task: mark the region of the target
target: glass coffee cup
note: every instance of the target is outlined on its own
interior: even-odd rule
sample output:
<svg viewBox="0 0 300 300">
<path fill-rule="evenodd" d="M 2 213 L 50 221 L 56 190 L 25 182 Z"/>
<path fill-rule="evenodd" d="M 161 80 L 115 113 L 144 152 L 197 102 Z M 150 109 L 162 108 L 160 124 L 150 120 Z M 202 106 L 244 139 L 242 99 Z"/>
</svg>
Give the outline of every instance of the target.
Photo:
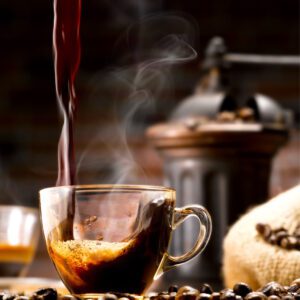
<svg viewBox="0 0 300 300">
<path fill-rule="evenodd" d="M 91 299 L 108 292 L 143 295 L 152 283 L 156 279 L 164 272 L 193 258 L 203 250 L 208 242 L 211 232 L 211 220 L 207 211 L 199 205 L 191 205 L 180 208 L 175 208 L 175 190 L 163 187 L 130 185 L 80 185 L 78 186 L 64 186 L 47 188 L 40 191 L 40 204 L 43 229 L 49 254 L 62 280 L 73 295 L 82 299 Z M 171 240 L 172 231 L 189 216 L 195 216 L 200 222 L 199 235 L 192 249 L 183 255 L 175 257 L 168 253 L 168 247 Z"/>
</svg>

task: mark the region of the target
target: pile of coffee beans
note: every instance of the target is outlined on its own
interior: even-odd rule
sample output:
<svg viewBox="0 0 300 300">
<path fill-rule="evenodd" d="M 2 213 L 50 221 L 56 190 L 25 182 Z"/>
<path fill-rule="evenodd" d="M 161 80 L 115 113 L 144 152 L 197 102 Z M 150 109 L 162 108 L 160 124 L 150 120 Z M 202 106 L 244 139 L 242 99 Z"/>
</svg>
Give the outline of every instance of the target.
<svg viewBox="0 0 300 300">
<path fill-rule="evenodd" d="M 283 286 L 276 282 L 270 282 L 258 290 L 253 291 L 251 287 L 245 283 L 236 283 L 232 289 L 227 288 L 220 291 L 215 291 L 207 284 L 202 284 L 197 289 L 189 286 L 185 286 L 178 288 L 175 286 L 171 286 L 167 292 L 158 293 L 151 295 L 151 294 L 146 297 L 147 300 L 277 300 L 281 299 L 288 300 L 300 300 L 300 279 L 296 279 L 290 286 Z"/>
<path fill-rule="evenodd" d="M 285 249 L 292 250 L 300 250 L 300 225 L 298 225 L 294 231 L 295 232 L 289 233 L 286 228 L 281 227 L 273 229 L 271 227 L 269 224 L 258 223 L 257 225 L 256 223 L 256 230 L 265 241 L 270 244 L 279 246 Z"/>
<path fill-rule="evenodd" d="M 57 300 L 59 296 L 56 290 L 52 288 L 44 288 L 36 291 L 29 295 L 28 295 L 24 293 L 16 293 L 6 290 L 0 291 L 0 300 Z"/>
<path fill-rule="evenodd" d="M 175 285 L 170 286 L 167 291 L 156 293 L 150 293 L 145 296 L 143 300 L 281 300 L 300 300 L 300 278 L 293 281 L 290 286 L 283 286 L 276 282 L 271 282 L 255 291 L 248 285 L 242 282 L 235 284 L 232 289 L 228 288 L 218 291 L 214 291 L 210 285 L 205 283 L 200 285 L 196 288 L 189 286 L 185 286 L 179 287 Z M 0 300 L 76 300 L 76 298 L 70 295 L 59 295 L 55 289 L 49 288 L 44 288 L 38 290 L 31 294 L 19 293 L 18 294 L 7 291 L 0 291 Z M 99 297 L 98 300 L 135 300 L 138 298 L 128 294 L 108 293 Z"/>
</svg>

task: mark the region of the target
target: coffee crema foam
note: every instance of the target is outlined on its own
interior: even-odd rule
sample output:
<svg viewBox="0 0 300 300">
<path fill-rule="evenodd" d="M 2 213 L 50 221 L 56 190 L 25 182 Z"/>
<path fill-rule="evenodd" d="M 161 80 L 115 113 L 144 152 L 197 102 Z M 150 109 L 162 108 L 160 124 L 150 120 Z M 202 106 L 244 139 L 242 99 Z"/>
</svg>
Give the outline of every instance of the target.
<svg viewBox="0 0 300 300">
<path fill-rule="evenodd" d="M 133 243 L 132 241 L 126 242 L 112 242 L 89 240 L 71 240 L 67 241 L 57 241 L 51 242 L 51 249 L 55 254 L 59 256 L 63 259 L 68 263 L 74 264 L 78 264 L 82 267 L 87 264 L 98 264 L 102 262 L 108 262 L 113 260 L 120 256 L 125 254 L 129 249 Z"/>
<path fill-rule="evenodd" d="M 113 261 L 119 257 L 125 255 L 132 247 L 134 243 L 133 240 L 126 242 L 112 242 L 89 240 L 70 240 L 66 241 L 52 241 L 49 250 L 58 267 L 60 273 L 67 282 L 71 283 L 73 287 L 79 287 L 85 284 L 85 279 L 84 281 L 81 274 L 89 273 L 89 269 Z"/>
</svg>

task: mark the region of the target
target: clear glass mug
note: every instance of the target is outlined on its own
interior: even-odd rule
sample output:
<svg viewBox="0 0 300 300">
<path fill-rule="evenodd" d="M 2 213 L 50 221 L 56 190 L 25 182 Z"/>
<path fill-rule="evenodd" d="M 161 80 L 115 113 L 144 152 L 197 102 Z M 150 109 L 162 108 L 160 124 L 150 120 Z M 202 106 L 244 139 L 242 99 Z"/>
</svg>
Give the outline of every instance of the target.
<svg viewBox="0 0 300 300">
<path fill-rule="evenodd" d="M 79 298 L 86 299 L 96 298 L 101 294 L 109 292 L 143 295 L 152 282 L 164 272 L 191 259 L 201 252 L 207 244 L 211 233 L 211 219 L 206 209 L 198 205 L 191 205 L 180 208 L 175 208 L 175 190 L 163 187 L 119 185 L 89 185 L 87 186 L 66 186 L 47 188 L 40 191 L 40 204 L 43 229 L 49 254 L 61 278 L 72 294 Z M 168 253 L 168 246 L 170 242 L 172 231 L 189 216 L 196 216 L 200 223 L 199 236 L 193 248 L 182 256 L 174 257 Z"/>
<path fill-rule="evenodd" d="M 25 275 L 28 268 L 33 259 L 37 245 L 40 230 L 39 219 L 40 218 L 38 209 L 14 205 L 0 205 L 0 277 L 12 277 Z"/>
</svg>

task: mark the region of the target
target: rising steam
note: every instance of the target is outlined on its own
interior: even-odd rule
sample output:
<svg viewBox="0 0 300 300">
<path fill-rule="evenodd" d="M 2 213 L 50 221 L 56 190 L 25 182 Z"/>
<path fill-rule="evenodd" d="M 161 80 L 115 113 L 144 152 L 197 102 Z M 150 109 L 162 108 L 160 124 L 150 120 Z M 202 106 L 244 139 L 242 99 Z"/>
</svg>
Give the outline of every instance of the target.
<svg viewBox="0 0 300 300">
<path fill-rule="evenodd" d="M 133 137 L 140 134 L 145 128 L 144 120 L 140 120 L 140 115 L 146 115 L 154 112 L 155 107 L 159 109 L 159 103 L 166 90 L 170 90 L 172 80 L 171 69 L 174 65 L 184 63 L 196 58 L 197 54 L 191 44 L 195 34 L 192 24 L 182 17 L 166 15 L 168 16 L 150 17 L 137 24 L 132 25 L 125 35 L 125 39 L 128 43 L 131 53 L 132 65 L 116 68 L 105 74 L 100 73 L 95 76 L 91 84 L 93 91 L 90 101 L 111 104 L 111 114 L 114 118 L 113 125 L 106 132 L 104 128 L 97 134 L 81 156 L 78 169 L 88 168 L 88 165 L 103 171 L 95 182 L 116 183 L 147 183 L 147 177 L 142 169 L 136 161 L 128 143 L 128 136 Z M 93 160 L 93 149 L 98 147 L 106 151 Z"/>
</svg>

